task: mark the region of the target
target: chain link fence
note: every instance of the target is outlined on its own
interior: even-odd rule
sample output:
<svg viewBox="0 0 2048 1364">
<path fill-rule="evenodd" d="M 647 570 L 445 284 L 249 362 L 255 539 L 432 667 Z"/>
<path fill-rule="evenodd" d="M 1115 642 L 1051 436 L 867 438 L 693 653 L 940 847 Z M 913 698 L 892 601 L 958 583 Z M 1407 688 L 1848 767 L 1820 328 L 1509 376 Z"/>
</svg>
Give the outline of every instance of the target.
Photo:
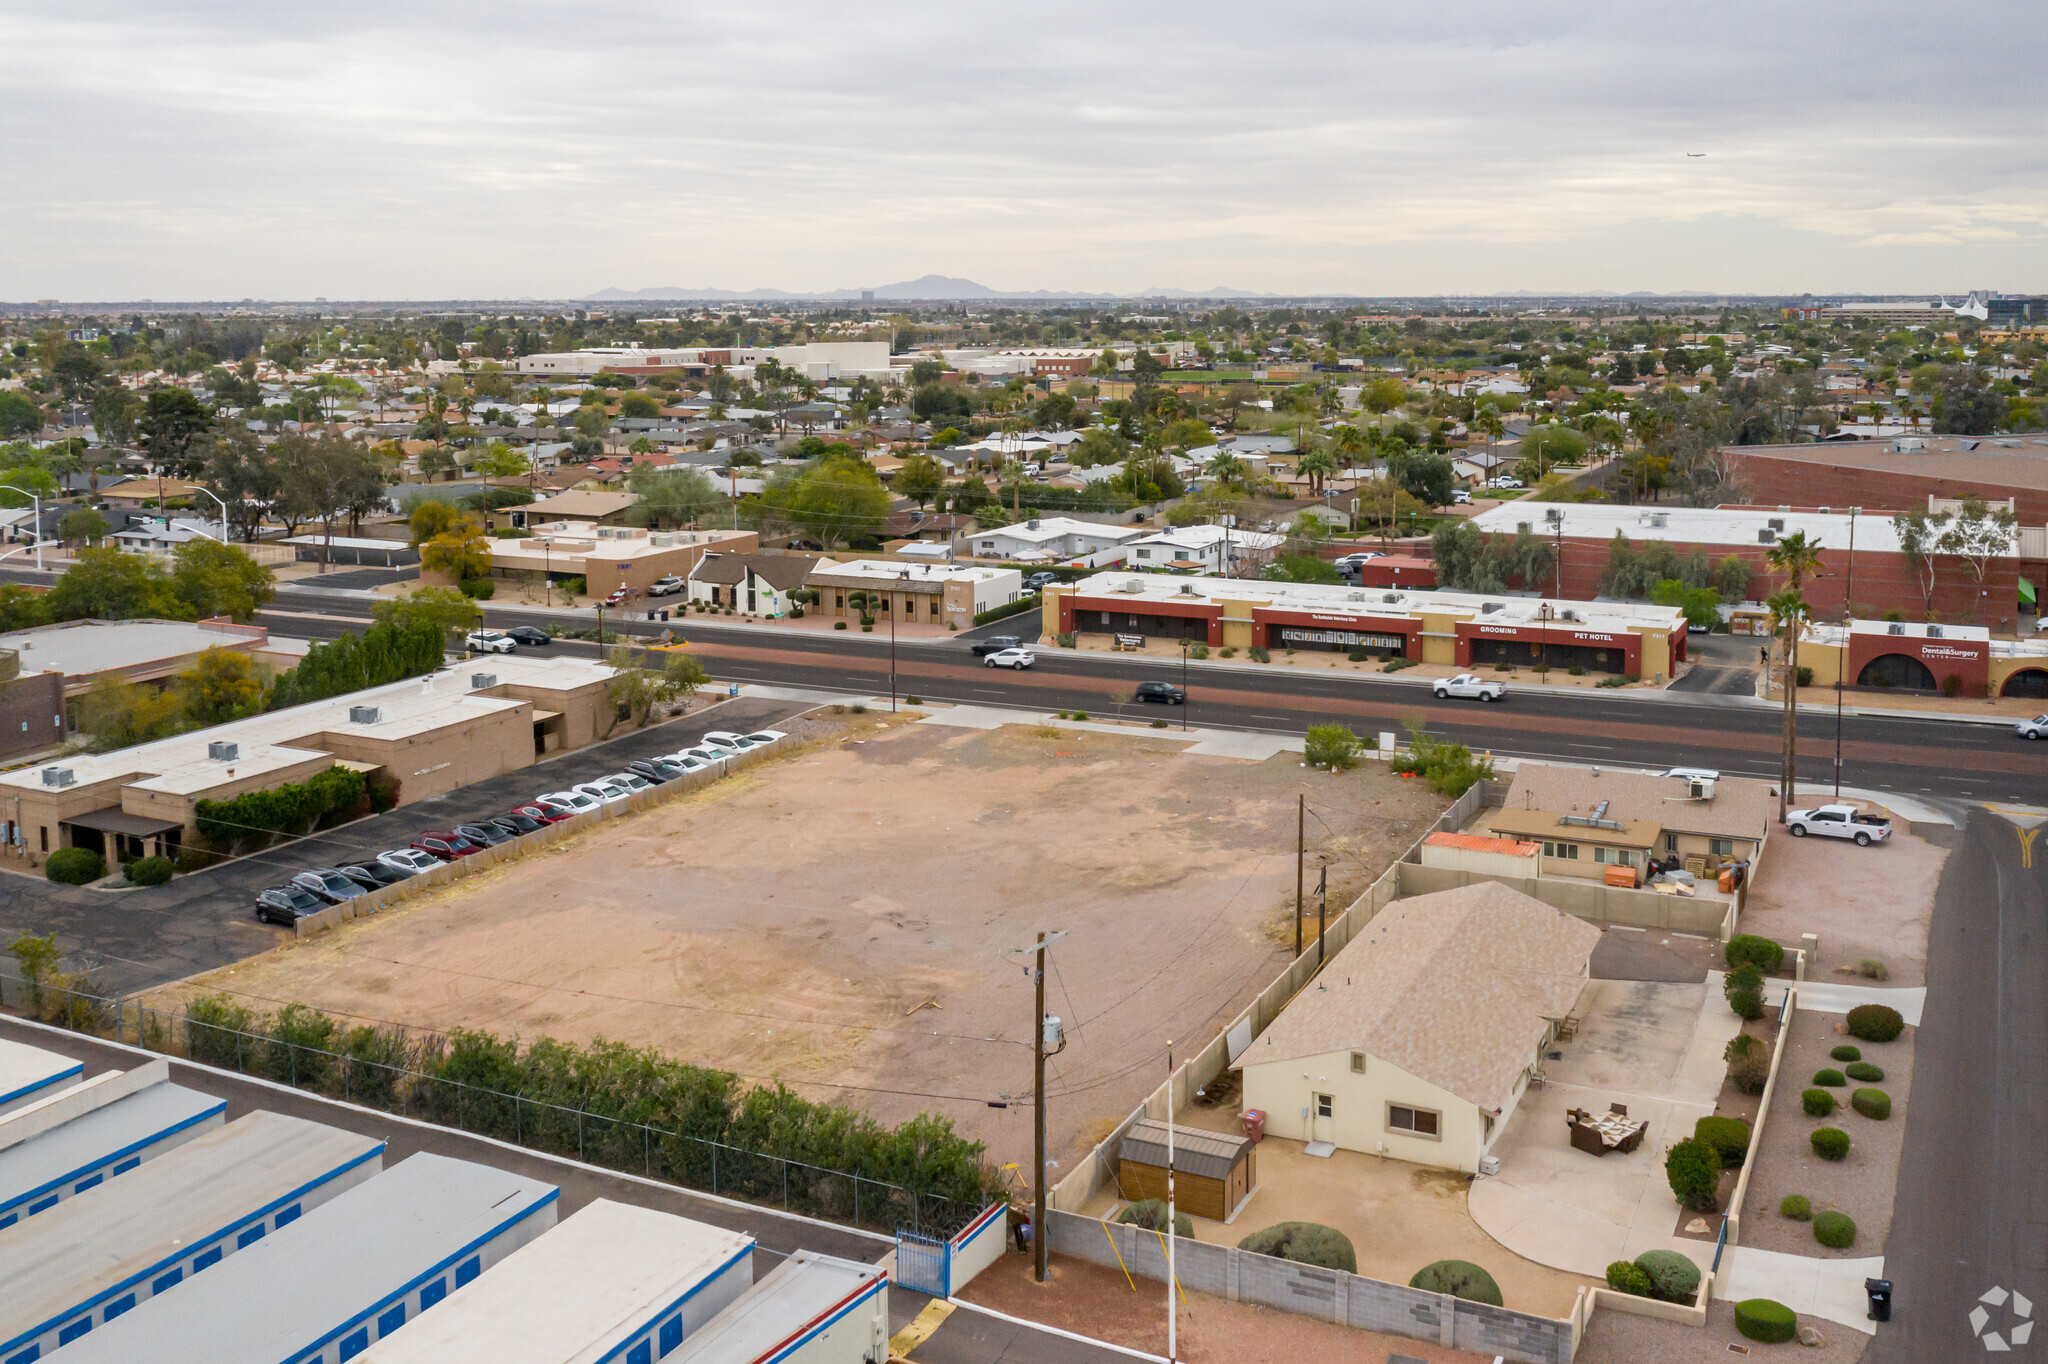
<svg viewBox="0 0 2048 1364">
<path fill-rule="evenodd" d="M 945 1240 L 972 1222 L 985 1206 L 695 1137 L 581 1107 L 574 1108 L 452 1080 L 367 1056 L 318 1048 L 277 1036 L 194 1021 L 186 1016 L 44 982 L 37 985 L 0 978 L 0 1002 L 47 1023 L 359 1105 L 375 1108 L 618 1171 L 889 1235 L 903 1229 Z"/>
</svg>

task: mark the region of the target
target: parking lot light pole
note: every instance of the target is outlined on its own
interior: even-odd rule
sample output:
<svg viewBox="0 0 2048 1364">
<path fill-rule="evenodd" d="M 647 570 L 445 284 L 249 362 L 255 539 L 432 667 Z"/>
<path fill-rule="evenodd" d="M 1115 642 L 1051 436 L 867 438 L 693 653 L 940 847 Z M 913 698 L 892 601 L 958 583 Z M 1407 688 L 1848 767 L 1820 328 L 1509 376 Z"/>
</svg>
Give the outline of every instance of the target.
<svg viewBox="0 0 2048 1364">
<path fill-rule="evenodd" d="M 1183 668 L 1181 708 L 1182 718 L 1182 728 L 1185 733 L 1188 729 L 1188 669 L 1191 650 L 1190 641 L 1184 636 L 1180 639 Z"/>
</svg>

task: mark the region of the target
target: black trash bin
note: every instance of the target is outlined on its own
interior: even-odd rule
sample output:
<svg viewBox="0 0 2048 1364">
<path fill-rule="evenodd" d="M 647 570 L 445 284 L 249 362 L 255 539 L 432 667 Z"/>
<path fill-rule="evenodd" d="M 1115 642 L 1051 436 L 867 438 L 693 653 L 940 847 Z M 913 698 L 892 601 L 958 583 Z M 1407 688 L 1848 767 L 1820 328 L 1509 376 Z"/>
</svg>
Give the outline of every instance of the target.
<svg viewBox="0 0 2048 1364">
<path fill-rule="evenodd" d="M 1869 1304 L 1868 1319 L 1880 1322 L 1890 1321 L 1893 1290 L 1893 1281 L 1873 1278 L 1865 1280 L 1865 1288 Z"/>
<path fill-rule="evenodd" d="M 659 613 L 659 618 L 662 622 L 666 622 L 670 620 L 670 609 L 662 609 Z"/>
</svg>

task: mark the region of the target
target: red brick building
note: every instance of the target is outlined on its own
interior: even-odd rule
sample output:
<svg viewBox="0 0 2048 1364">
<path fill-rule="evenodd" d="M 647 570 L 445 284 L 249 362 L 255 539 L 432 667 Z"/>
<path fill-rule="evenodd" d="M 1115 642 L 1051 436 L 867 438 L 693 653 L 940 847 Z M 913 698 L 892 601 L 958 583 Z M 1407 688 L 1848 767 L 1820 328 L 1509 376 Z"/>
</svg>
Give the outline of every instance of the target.
<svg viewBox="0 0 2048 1364">
<path fill-rule="evenodd" d="M 1867 512 L 1927 509 L 1929 499 L 1960 499 L 1971 495 L 1999 505 L 2011 498 L 2022 526 L 2048 526 L 2048 435 L 1973 437 L 1930 435 L 1878 441 L 1836 441 L 1780 446 L 1727 447 L 1750 503 L 1843 509 L 1858 505 Z"/>
</svg>

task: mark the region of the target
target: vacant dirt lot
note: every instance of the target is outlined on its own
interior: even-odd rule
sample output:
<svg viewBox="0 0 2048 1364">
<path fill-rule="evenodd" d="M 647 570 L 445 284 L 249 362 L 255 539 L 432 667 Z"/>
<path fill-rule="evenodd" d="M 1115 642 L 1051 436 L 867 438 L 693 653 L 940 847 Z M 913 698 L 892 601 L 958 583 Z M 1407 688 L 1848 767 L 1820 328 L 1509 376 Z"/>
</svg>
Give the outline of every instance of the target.
<svg viewBox="0 0 2048 1364">
<path fill-rule="evenodd" d="M 1296 792 L 1308 791 L 1311 909 L 1317 852 L 1331 853 L 1332 906 L 1341 906 L 1442 808 L 1438 797 L 1371 764 L 1342 776 L 1310 775 L 1288 754 L 1263 763 L 1182 755 L 1180 742 L 1014 726 L 990 732 L 915 725 L 820 744 L 329 935 L 289 946 L 179 987 L 182 995 L 220 988 L 269 1005 L 298 1000 L 335 1013 L 438 1030 L 466 1026 L 521 1036 L 619 1040 L 860 1104 L 890 1123 L 927 1109 L 948 1115 L 1003 1161 L 1029 1159 L 1030 1109 L 986 1104 L 1030 1089 L 1031 984 L 1020 949 L 1041 929 L 1067 931 L 1052 953 L 1047 1008 L 1067 1021 L 1070 1045 L 1049 1067 L 1051 1149 L 1066 1165 L 1163 1078 L 1165 1043 L 1204 1044 L 1278 970 L 1291 937 Z"/>
</svg>

